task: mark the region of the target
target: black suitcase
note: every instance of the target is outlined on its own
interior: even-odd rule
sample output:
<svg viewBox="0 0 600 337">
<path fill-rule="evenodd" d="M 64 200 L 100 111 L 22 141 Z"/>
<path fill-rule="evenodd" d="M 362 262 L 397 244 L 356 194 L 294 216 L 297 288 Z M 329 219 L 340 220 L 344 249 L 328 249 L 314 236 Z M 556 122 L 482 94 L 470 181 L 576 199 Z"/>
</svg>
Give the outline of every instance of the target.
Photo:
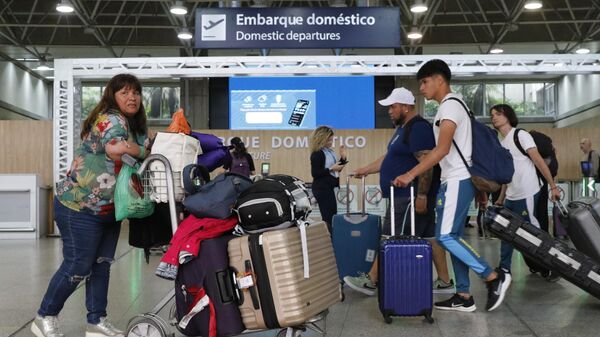
<svg viewBox="0 0 600 337">
<path fill-rule="evenodd" d="M 175 290 L 177 329 L 187 336 L 209 336 L 209 331 L 211 312 L 214 308 L 216 319 L 216 336 L 227 336 L 238 335 L 245 329 L 237 303 L 233 295 L 233 282 L 229 265 L 229 260 L 227 251 L 228 243 L 234 236 L 230 235 L 202 241 L 198 257 L 189 262 L 180 265 L 175 282 Z M 201 296 L 200 289 L 203 289 L 213 305 L 212 310 L 209 305 L 194 315 L 189 313 Z M 189 314 L 190 320 L 184 317 Z"/>
<path fill-rule="evenodd" d="M 571 240 L 577 249 L 592 258 L 600 264 L 600 199 L 588 197 L 576 201 L 570 202 L 567 206 L 566 212 L 563 208 L 560 215 L 562 225 L 564 226 Z M 559 208 L 563 207 L 560 203 Z"/>
<path fill-rule="evenodd" d="M 587 292 L 600 299 L 600 265 L 583 253 L 569 247 L 561 241 L 555 239 L 547 233 L 525 221 L 516 214 L 502 206 L 489 206 L 484 217 L 484 224 L 489 231 L 504 241 L 510 243 L 527 257 L 544 267 L 559 273 L 562 277 Z"/>
</svg>

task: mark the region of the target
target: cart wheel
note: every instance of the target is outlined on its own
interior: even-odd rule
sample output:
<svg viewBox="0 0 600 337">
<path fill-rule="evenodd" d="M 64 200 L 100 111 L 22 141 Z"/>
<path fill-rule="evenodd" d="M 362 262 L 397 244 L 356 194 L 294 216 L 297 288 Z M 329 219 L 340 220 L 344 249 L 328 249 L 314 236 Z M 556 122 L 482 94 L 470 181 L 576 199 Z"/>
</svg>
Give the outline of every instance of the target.
<svg viewBox="0 0 600 337">
<path fill-rule="evenodd" d="M 128 328 L 126 333 L 126 337 L 167 337 L 168 335 L 163 324 L 156 319 L 151 317 L 144 316 L 130 324 Z"/>
<path fill-rule="evenodd" d="M 391 316 L 385 314 L 383 315 L 384 319 L 384 320 L 386 324 L 390 324 L 392 323 L 392 319 Z"/>
<path fill-rule="evenodd" d="M 277 334 L 276 337 L 286 337 L 287 332 L 287 328 L 283 328 L 285 329 L 281 329 Z M 292 337 L 300 337 L 302 332 L 302 331 L 297 329 L 293 329 Z"/>
</svg>

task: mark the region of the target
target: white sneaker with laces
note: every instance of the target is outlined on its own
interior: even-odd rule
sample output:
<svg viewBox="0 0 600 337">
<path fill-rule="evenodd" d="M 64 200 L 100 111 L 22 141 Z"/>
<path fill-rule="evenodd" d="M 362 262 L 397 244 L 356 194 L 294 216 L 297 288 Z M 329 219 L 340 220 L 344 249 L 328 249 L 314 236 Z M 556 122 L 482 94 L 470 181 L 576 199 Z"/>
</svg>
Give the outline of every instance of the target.
<svg viewBox="0 0 600 337">
<path fill-rule="evenodd" d="M 31 325 L 31 330 L 34 335 L 38 337 L 64 337 L 64 334 L 60 330 L 59 322 L 57 316 L 41 316 L 37 315 Z"/>
<path fill-rule="evenodd" d="M 377 289 L 377 287 L 370 279 L 367 273 L 362 273 L 358 277 L 346 276 L 343 279 L 345 284 L 349 286 L 350 288 L 369 296 L 375 296 Z"/>
<path fill-rule="evenodd" d="M 105 337 L 109 336 L 114 337 L 124 337 L 124 331 L 122 331 L 113 326 L 105 317 L 101 317 L 99 323 L 94 325 L 95 324 L 87 324 L 86 333 L 85 337 Z"/>
</svg>

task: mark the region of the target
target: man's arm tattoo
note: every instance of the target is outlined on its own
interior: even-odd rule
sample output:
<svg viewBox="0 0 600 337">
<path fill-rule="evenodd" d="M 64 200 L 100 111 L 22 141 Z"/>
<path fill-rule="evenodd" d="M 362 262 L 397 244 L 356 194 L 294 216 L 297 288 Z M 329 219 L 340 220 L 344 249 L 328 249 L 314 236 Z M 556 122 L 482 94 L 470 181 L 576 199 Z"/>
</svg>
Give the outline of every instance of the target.
<svg viewBox="0 0 600 337">
<path fill-rule="evenodd" d="M 419 176 L 418 193 L 419 194 L 427 195 L 429 191 L 431 185 L 433 172 L 433 168 L 430 169 L 424 172 Z M 430 151 L 431 150 L 423 150 L 425 151 L 420 151 L 415 154 L 415 156 L 420 163 Z"/>
</svg>

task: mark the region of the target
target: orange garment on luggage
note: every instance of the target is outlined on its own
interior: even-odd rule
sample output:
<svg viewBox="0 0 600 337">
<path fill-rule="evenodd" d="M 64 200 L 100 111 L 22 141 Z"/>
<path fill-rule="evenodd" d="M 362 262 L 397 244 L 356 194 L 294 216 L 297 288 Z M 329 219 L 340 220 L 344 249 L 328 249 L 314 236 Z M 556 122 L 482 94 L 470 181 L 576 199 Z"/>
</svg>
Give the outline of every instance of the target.
<svg viewBox="0 0 600 337">
<path fill-rule="evenodd" d="M 184 115 L 183 109 L 179 108 L 173 115 L 171 124 L 167 127 L 166 131 L 176 133 L 183 133 L 187 135 L 191 134 L 191 127 Z"/>
</svg>

